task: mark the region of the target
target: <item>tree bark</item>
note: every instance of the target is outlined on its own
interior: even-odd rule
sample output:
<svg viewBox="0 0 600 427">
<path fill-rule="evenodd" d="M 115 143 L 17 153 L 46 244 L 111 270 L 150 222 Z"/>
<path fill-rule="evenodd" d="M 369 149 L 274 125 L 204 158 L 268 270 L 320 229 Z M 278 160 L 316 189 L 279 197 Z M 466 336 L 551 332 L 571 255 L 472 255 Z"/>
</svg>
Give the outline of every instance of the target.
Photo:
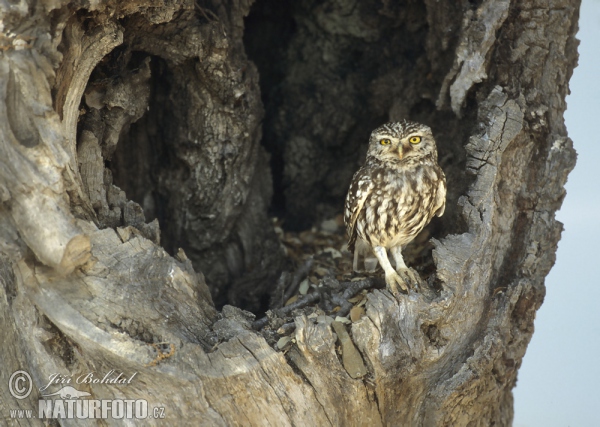
<svg viewBox="0 0 600 427">
<path fill-rule="evenodd" d="M 208 0 L 37 2 L 1 2 L 0 119 L 0 304 L 3 368 L 0 372 L 0 414 L 13 425 L 44 425 L 42 419 L 10 419 L 9 409 L 36 409 L 51 374 L 75 379 L 92 371 L 101 375 L 114 369 L 134 378 L 129 385 L 76 384 L 93 399 L 145 399 L 150 408 L 165 407 L 166 420 L 184 425 L 357 425 L 464 426 L 512 425 L 512 390 L 545 293 L 544 280 L 554 262 L 562 226 L 554 217 L 565 195 L 564 185 L 576 159 L 563 119 L 568 82 L 576 62 L 578 2 L 522 0 L 442 2 L 427 0 L 397 4 L 383 0 L 259 1 Z M 386 290 L 369 290 L 364 316 L 347 326 L 324 314 L 309 316 L 295 311 L 295 329 L 284 352 L 252 327 L 255 314 L 273 294 L 285 259 L 268 210 L 281 214 L 289 228 L 301 229 L 340 213 L 350 178 L 363 159 L 370 130 L 385 121 L 410 118 L 432 126 L 449 186 L 446 215 L 432 227 L 434 270 L 426 290 L 395 298 Z M 6 385 L 14 371 L 25 370 L 33 377 L 33 392 L 24 399 L 15 399 Z M 96 420 L 58 419 L 60 425 L 96 425 Z M 123 425 L 123 420 L 107 417 L 104 425 Z M 147 425 L 164 425 L 165 419 L 148 419 Z"/>
</svg>

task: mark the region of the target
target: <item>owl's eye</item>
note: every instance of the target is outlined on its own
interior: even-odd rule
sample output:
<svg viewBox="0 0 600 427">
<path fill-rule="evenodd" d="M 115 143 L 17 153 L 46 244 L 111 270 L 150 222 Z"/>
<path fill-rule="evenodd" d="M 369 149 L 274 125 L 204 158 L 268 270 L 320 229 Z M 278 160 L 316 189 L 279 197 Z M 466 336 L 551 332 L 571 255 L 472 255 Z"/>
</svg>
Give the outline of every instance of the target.
<svg viewBox="0 0 600 427">
<path fill-rule="evenodd" d="M 410 143 L 413 144 L 417 144 L 421 142 L 421 137 L 419 136 L 412 136 L 409 140 Z"/>
<path fill-rule="evenodd" d="M 385 139 L 381 139 L 380 142 L 381 145 L 387 145 L 391 144 L 391 140 L 386 138 Z"/>
</svg>

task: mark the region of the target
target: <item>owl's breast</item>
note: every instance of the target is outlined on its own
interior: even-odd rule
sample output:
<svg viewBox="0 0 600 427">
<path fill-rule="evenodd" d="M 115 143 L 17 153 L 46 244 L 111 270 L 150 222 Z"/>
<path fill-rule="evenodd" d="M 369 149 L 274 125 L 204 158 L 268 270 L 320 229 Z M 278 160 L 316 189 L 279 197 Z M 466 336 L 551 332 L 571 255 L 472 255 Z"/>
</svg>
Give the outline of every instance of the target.
<svg viewBox="0 0 600 427">
<path fill-rule="evenodd" d="M 378 183 L 366 199 L 362 211 L 358 216 L 357 231 L 359 236 L 374 246 L 392 247 L 409 243 L 423 228 L 430 221 L 433 214 L 433 206 L 437 185 L 434 185 L 434 179 L 425 168 L 418 168 L 408 171 L 385 170 L 376 177 Z"/>
</svg>

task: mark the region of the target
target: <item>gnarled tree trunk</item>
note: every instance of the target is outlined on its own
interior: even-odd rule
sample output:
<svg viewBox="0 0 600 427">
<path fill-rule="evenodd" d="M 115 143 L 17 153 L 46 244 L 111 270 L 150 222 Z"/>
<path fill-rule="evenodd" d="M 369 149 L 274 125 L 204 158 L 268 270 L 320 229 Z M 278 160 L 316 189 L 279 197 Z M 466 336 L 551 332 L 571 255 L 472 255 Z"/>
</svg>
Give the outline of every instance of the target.
<svg viewBox="0 0 600 427">
<path fill-rule="evenodd" d="M 400 4 L 382 0 L 334 0 L 306 1 L 150 0 L 79 2 L 0 2 L 0 272 L 0 306 L 3 364 L 0 376 L 0 414 L 14 425 L 43 425 L 39 418 L 11 420 L 10 409 L 37 409 L 40 396 L 57 390 L 59 383 L 41 392 L 53 374 L 75 379 L 92 371 L 100 375 L 116 370 L 131 378 L 130 384 L 76 384 L 93 399 L 142 399 L 164 409 L 167 421 L 192 425 L 403 425 L 426 426 L 511 425 L 513 386 L 533 328 L 533 319 L 545 296 L 544 279 L 553 263 L 562 225 L 553 218 L 564 197 L 564 184 L 576 158 L 562 119 L 569 78 L 576 61 L 578 3 L 565 0 L 410 1 Z M 324 315 L 296 315 L 292 346 L 281 352 L 252 327 L 252 314 L 264 309 L 286 261 L 269 212 L 283 216 L 289 229 L 303 229 L 340 213 L 350 178 L 363 159 L 370 130 L 383 122 L 407 117 L 432 126 L 449 186 L 446 216 L 432 228 L 434 269 L 427 290 L 394 298 L 386 289 L 369 291 L 365 316 L 346 327 Z M 30 373 L 33 392 L 18 400 L 7 386 L 17 369 Z M 96 420 L 61 419 L 60 425 L 96 424 Z M 347 362 L 350 353 L 359 360 L 356 373 Z M 107 417 L 106 425 L 121 425 L 124 420 Z M 163 425 L 164 420 L 148 418 L 148 425 Z"/>
</svg>

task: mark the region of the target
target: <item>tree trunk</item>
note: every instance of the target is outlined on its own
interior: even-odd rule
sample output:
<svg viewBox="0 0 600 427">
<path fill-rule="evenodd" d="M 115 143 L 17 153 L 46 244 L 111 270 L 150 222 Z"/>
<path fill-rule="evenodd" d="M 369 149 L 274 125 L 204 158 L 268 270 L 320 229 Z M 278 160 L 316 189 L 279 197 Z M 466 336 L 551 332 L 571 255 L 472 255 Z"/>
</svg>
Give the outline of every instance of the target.
<svg viewBox="0 0 600 427">
<path fill-rule="evenodd" d="M 337 0 L 303 1 L 153 0 L 78 2 L 21 2 L 2 3 L 0 46 L 0 309 L 4 367 L 0 374 L 0 414 L 13 425 L 39 425 L 38 400 L 68 384 L 98 400 L 131 399 L 148 401 L 148 408 L 164 408 L 166 421 L 189 425 L 370 425 L 435 426 L 511 425 L 513 386 L 533 328 L 533 320 L 545 294 L 544 279 L 553 264 L 562 226 L 554 217 L 564 198 L 564 184 L 576 158 L 563 121 L 569 79 L 576 62 L 578 2 L 521 0 L 437 1 Z M 289 268 L 270 215 L 280 215 L 287 230 L 303 230 L 340 213 L 351 176 L 363 159 L 370 130 L 384 122 L 408 117 L 432 126 L 448 184 L 447 214 L 428 229 L 434 248 L 420 262 L 428 267 L 427 287 L 396 299 L 386 289 L 369 290 L 363 316 L 346 325 L 322 307 L 271 310 L 264 322 L 252 319 L 278 295 Z M 18 400 L 7 386 L 18 369 L 32 377 L 32 393 Z M 131 379 L 130 384 L 76 382 L 90 372 L 100 378 L 113 371 Z M 34 419 L 12 420 L 10 409 L 33 409 Z M 59 425 L 96 425 L 96 421 L 59 417 Z M 304 298 L 304 305 L 327 297 L 314 291 Z M 100 423 L 123 425 L 112 413 Z M 327 277 L 320 284 L 340 287 L 335 277 Z M 342 289 L 341 318 L 350 292 Z M 149 418 L 146 425 L 164 425 L 165 419 Z M 296 286 L 313 264 L 291 280 Z M 46 388 L 51 378 L 65 379 Z"/>
</svg>

